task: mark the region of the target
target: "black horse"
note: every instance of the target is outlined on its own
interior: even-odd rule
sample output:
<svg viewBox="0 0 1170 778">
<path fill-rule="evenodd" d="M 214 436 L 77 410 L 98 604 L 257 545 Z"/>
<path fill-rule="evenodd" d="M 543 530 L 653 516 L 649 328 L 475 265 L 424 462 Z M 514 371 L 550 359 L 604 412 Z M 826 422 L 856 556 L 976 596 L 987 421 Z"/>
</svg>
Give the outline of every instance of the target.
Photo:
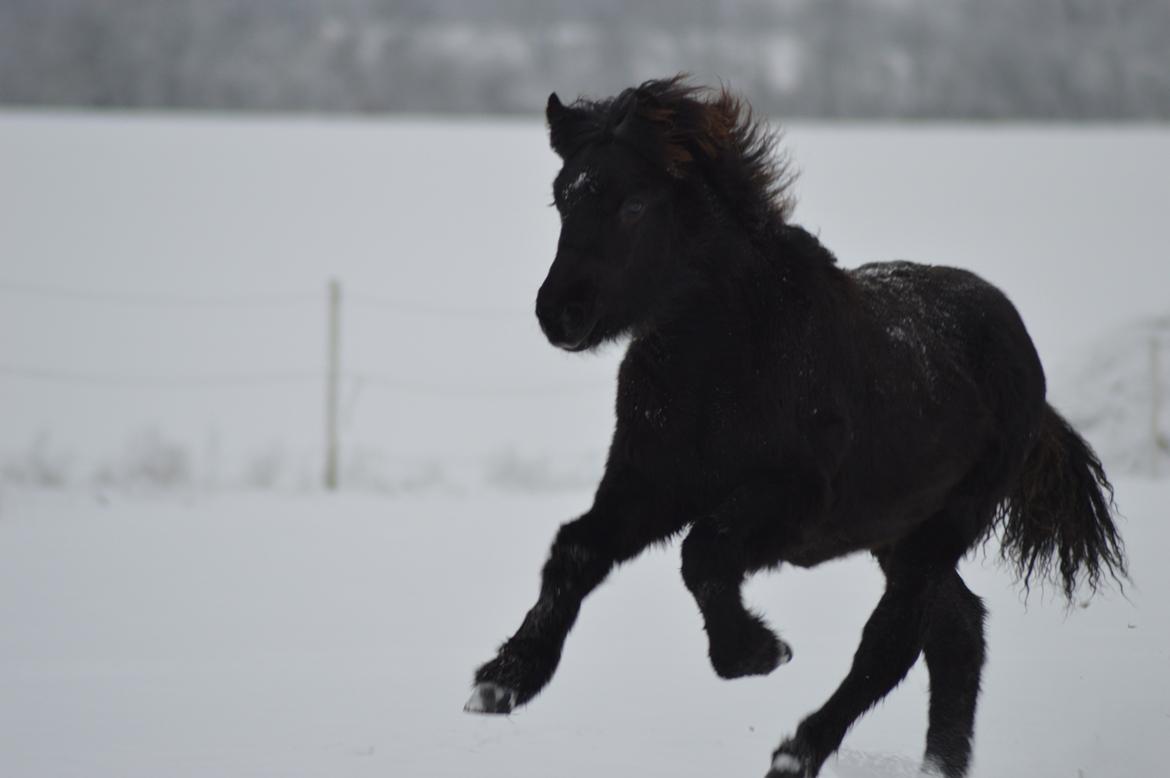
<svg viewBox="0 0 1170 778">
<path fill-rule="evenodd" d="M 549 341 L 576 352 L 628 335 L 630 343 L 619 373 L 615 433 L 592 508 L 560 529 L 543 570 L 540 596 L 517 631 L 477 673 L 468 712 L 506 713 L 532 699 L 552 677 L 582 601 L 613 567 L 690 526 L 682 548 L 682 577 L 703 615 L 713 669 L 724 678 L 767 674 L 793 654 L 740 599 L 746 575 L 784 562 L 807 567 L 854 552 L 871 552 L 887 578 L 884 594 L 864 628 L 850 671 L 835 693 L 776 749 L 768 776 L 815 776 L 854 721 L 897 685 L 924 652 L 931 681 L 924 771 L 953 778 L 967 771 L 984 653 L 984 607 L 956 573 L 959 559 L 998 530 L 1004 551 L 1027 585 L 1032 575 L 1056 572 L 1066 594 L 1126 574 L 1122 545 L 1112 518 L 1112 491 L 1100 463 L 1084 440 L 1046 403 L 1044 371 L 1020 316 L 1002 292 L 970 272 L 898 261 L 844 270 L 814 236 L 790 222 L 790 175 L 773 151 L 774 139 L 735 96 L 693 87 L 680 77 L 645 83 L 606 100 L 547 101 L 551 145 L 564 162 L 553 189 L 562 224 L 557 255 L 537 296 L 536 315 Z"/>
</svg>

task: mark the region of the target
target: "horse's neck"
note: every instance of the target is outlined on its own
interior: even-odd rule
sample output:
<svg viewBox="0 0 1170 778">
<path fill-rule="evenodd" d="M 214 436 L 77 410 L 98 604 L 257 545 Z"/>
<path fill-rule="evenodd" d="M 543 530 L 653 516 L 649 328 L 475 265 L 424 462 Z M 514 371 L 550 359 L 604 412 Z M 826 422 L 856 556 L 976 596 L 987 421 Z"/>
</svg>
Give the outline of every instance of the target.
<svg viewBox="0 0 1170 778">
<path fill-rule="evenodd" d="M 730 249 L 725 256 L 711 256 L 705 265 L 710 278 L 708 313 L 750 327 L 785 318 L 828 314 L 844 276 L 831 253 L 802 228 L 779 225 L 762 236 L 740 235 L 724 244 Z"/>
<path fill-rule="evenodd" d="M 693 286 L 652 329 L 639 335 L 633 344 L 659 364 L 690 372 L 711 369 L 760 341 L 759 334 L 767 330 L 772 347 L 792 348 L 794 344 L 779 344 L 776 335 L 789 332 L 795 337 L 807 330 L 810 317 L 834 317 L 833 302 L 838 296 L 834 291 L 844 276 L 829 253 L 816 239 L 800 228 L 780 226 L 773 234 L 759 240 L 740 232 L 705 242 L 705 255 L 691 259 L 701 270 L 702 282 Z"/>
</svg>

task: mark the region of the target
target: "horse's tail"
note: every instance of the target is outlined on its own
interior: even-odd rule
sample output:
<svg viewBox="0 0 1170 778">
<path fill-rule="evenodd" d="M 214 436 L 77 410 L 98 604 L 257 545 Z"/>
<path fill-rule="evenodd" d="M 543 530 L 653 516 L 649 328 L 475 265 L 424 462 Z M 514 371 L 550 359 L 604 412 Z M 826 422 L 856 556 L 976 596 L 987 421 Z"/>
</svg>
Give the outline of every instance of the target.
<svg viewBox="0 0 1170 778">
<path fill-rule="evenodd" d="M 1083 580 L 1095 593 L 1106 573 L 1120 584 L 1127 574 L 1124 550 L 1114 519 L 1113 490 L 1100 461 L 1089 445 L 1050 405 L 1046 405 L 1039 433 L 1026 459 L 1018 481 L 1000 508 L 998 518 L 1003 556 L 1012 563 L 1027 589 L 1033 574 L 1055 579 L 1057 570 L 1064 593 L 1070 601 L 1078 584 Z"/>
</svg>

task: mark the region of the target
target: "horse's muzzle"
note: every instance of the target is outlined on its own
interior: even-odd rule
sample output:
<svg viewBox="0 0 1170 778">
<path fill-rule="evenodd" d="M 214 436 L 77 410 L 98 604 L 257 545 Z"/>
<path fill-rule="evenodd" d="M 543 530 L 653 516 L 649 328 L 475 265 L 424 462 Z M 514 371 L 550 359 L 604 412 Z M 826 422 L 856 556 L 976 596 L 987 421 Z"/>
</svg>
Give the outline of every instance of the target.
<svg viewBox="0 0 1170 778">
<path fill-rule="evenodd" d="M 596 328 L 598 321 L 596 306 L 590 298 L 583 295 L 574 296 L 566 300 L 555 300 L 542 289 L 537 298 L 536 314 L 542 330 L 548 339 L 553 345 L 568 351 L 581 351 L 591 346 L 590 337 Z"/>
</svg>

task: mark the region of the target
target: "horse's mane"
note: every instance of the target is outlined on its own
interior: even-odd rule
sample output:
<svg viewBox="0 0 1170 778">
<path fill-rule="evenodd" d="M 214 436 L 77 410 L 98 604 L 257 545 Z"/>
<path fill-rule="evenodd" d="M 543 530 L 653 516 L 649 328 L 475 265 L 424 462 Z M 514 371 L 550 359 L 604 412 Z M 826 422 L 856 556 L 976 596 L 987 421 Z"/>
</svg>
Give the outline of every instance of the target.
<svg viewBox="0 0 1170 778">
<path fill-rule="evenodd" d="M 724 87 L 717 90 L 690 84 L 684 74 L 672 78 L 648 81 L 603 100 L 578 99 L 554 120 L 550 109 L 551 144 L 566 158 L 586 144 L 615 139 L 630 146 L 680 180 L 695 177 L 712 187 L 731 213 L 753 229 L 788 220 L 795 203 L 790 190 L 794 178 L 786 157 L 777 150 L 779 133 L 755 118 L 749 105 Z"/>
</svg>

